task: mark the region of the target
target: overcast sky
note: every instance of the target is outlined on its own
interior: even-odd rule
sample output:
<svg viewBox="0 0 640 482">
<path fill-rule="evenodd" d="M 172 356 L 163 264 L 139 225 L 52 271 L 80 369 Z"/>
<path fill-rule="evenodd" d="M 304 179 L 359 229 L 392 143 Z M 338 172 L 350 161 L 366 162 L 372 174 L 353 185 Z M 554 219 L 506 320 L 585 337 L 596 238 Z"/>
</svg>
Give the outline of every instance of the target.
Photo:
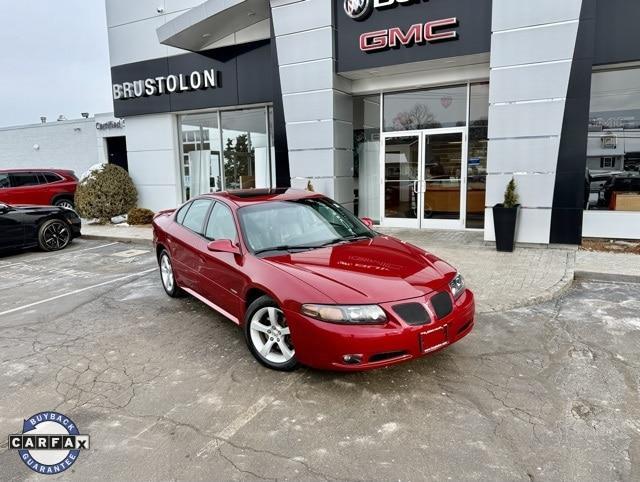
<svg viewBox="0 0 640 482">
<path fill-rule="evenodd" d="M 40 116 L 45 116 L 50 120 L 56 120 L 61 113 L 70 119 L 79 118 L 81 112 L 99 113 L 113 111 L 110 96 L 110 74 L 107 33 L 104 0 L 26 0 L 8 1 L 1 1 L 0 17 L 0 126 L 16 125 L 40 122 Z"/>
</svg>

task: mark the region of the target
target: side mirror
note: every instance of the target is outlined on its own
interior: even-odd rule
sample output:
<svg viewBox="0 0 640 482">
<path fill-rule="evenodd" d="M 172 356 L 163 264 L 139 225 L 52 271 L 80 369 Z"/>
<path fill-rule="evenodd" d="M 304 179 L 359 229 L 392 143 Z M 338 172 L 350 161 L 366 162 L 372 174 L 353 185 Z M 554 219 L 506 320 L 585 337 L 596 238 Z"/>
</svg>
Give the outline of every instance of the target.
<svg viewBox="0 0 640 482">
<path fill-rule="evenodd" d="M 374 221 L 370 218 L 366 217 L 362 217 L 361 220 L 365 226 L 366 226 L 371 229 L 374 225 Z"/>
<path fill-rule="evenodd" d="M 207 246 L 208 250 L 212 252 L 216 252 L 237 254 L 237 255 L 241 254 L 240 248 L 229 239 L 221 239 L 210 242 Z"/>
</svg>

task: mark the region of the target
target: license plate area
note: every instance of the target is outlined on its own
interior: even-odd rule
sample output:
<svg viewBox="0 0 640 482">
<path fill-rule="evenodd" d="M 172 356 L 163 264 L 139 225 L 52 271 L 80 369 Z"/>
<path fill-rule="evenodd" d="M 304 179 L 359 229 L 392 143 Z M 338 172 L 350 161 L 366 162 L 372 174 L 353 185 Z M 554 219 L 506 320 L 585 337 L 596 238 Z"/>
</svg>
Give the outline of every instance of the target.
<svg viewBox="0 0 640 482">
<path fill-rule="evenodd" d="M 445 325 L 434 329 L 421 332 L 419 336 L 420 349 L 422 353 L 429 353 L 437 350 L 449 344 L 448 329 L 447 325 Z"/>
</svg>

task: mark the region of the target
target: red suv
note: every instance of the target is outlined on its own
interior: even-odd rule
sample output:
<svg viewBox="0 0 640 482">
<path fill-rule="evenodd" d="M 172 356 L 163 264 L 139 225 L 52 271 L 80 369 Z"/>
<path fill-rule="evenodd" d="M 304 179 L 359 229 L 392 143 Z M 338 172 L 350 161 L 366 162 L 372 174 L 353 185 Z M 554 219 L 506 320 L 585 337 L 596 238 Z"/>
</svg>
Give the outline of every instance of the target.
<svg viewBox="0 0 640 482">
<path fill-rule="evenodd" d="M 73 171 L 56 169 L 11 169 L 7 170 L 0 170 L 0 202 L 15 205 L 52 205 L 74 209 L 74 197 L 77 186 L 78 180 Z"/>
</svg>

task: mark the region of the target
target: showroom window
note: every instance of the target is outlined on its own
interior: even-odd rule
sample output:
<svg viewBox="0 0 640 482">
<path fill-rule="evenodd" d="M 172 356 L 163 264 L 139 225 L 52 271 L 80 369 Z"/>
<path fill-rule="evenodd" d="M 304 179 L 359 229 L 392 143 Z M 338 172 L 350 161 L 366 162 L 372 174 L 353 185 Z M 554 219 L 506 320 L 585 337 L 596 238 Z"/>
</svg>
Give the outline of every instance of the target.
<svg viewBox="0 0 640 482">
<path fill-rule="evenodd" d="M 597 71 L 593 73 L 592 81 L 587 161 L 587 167 L 585 177 L 585 198 L 584 202 L 586 210 L 640 211 L 640 68 L 629 68 L 615 70 Z"/>
<path fill-rule="evenodd" d="M 455 218 L 462 218 L 461 205 L 466 193 L 461 192 L 463 163 L 462 151 L 467 150 L 466 207 L 464 227 L 471 229 L 484 229 L 487 166 L 489 82 L 477 83 L 411 91 L 387 93 L 353 97 L 354 170 L 356 197 L 355 213 L 361 217 L 368 217 L 377 222 L 381 222 L 381 146 L 384 145 L 385 180 L 393 189 L 384 189 L 385 217 L 393 217 L 388 214 L 391 208 L 414 217 L 416 197 L 411 195 L 422 168 L 419 162 L 418 144 L 419 132 L 407 134 L 406 131 L 419 131 L 435 133 L 430 129 L 455 128 L 468 133 L 466 142 L 460 148 L 460 138 L 448 139 L 443 137 L 430 139 L 427 154 L 438 154 L 440 158 L 450 160 L 452 164 L 450 179 L 446 180 L 439 178 L 427 186 L 425 197 L 430 199 L 430 192 L 436 193 L 437 188 L 448 182 L 446 187 L 455 194 L 451 198 L 452 213 Z M 409 148 L 403 161 L 396 159 L 403 146 Z M 397 203 L 391 206 L 394 195 L 406 204 L 402 207 Z M 436 153 L 438 145 L 450 150 Z M 406 171 L 401 179 L 397 177 L 402 170 Z M 425 216 L 433 220 L 439 216 Z"/>
<path fill-rule="evenodd" d="M 485 209 L 488 141 L 489 83 L 470 84 L 470 102 L 468 146 L 467 187 L 467 202 L 466 227 L 472 229 L 483 229 L 485 221 Z"/>
<path fill-rule="evenodd" d="M 272 187 L 273 173 L 273 140 L 272 136 L 273 114 L 271 107 L 262 107 L 249 109 L 229 110 L 184 115 L 180 117 L 181 161 L 184 200 L 206 193 L 224 190 Z"/>
<path fill-rule="evenodd" d="M 354 209 L 355 214 L 361 217 L 369 217 L 376 222 L 380 222 L 380 131 L 381 99 L 379 94 L 371 96 L 354 97 L 353 101 L 354 123 L 354 168 L 355 186 L 357 193 Z"/>
<path fill-rule="evenodd" d="M 467 85 L 458 86 L 384 94 L 384 130 L 388 132 L 410 130 L 416 130 L 451 127 L 461 127 L 466 125 L 467 115 Z"/>
</svg>

